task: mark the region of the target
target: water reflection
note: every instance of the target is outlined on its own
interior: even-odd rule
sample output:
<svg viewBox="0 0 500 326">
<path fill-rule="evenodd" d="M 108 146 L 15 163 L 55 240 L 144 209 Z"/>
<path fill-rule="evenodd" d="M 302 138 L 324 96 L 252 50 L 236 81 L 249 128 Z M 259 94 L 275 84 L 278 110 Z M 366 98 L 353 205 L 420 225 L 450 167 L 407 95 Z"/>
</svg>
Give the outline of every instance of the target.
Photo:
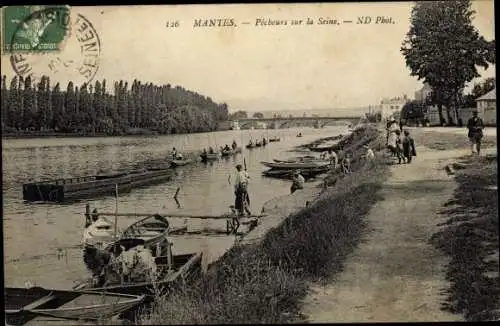
<svg viewBox="0 0 500 326">
<path fill-rule="evenodd" d="M 66 204 L 32 204 L 23 202 L 21 188 L 23 183 L 35 180 L 88 175 L 104 170 L 126 168 L 142 160 L 164 158 L 175 147 L 184 151 L 199 150 L 208 146 L 219 147 L 236 140 L 243 148 L 251 139 L 279 136 L 282 141 L 271 143 L 263 148 L 243 149 L 243 153 L 213 162 L 194 164 L 177 168 L 176 174 L 171 182 L 133 190 L 129 193 L 120 194 L 118 208 L 119 212 L 178 212 L 194 214 L 226 214 L 234 200 L 233 186 L 228 183 L 228 176 L 233 173 L 235 164 L 245 162 L 251 178 L 250 192 L 252 212 L 259 212 L 266 200 L 289 193 L 289 181 L 265 178 L 261 174 L 265 168 L 259 162 L 279 157 L 284 158 L 296 155 L 287 152 L 291 147 L 322 137 L 345 133 L 344 128 L 302 129 L 304 137 L 297 138 L 298 129 L 270 131 L 232 131 L 183 135 L 144 137 L 76 138 L 30 139 L 3 140 L 3 190 L 5 277 L 6 284 L 22 286 L 27 279 L 41 285 L 68 289 L 77 278 L 85 276 L 87 272 L 82 260 L 80 246 L 84 221 L 83 214 L 86 202 Z M 203 250 L 207 260 L 215 259 L 234 243 L 234 238 L 225 236 L 175 237 L 173 250 L 179 254 Z M 116 199 L 110 196 L 91 200 L 91 206 L 103 211 L 114 212 Z M 189 220 L 189 229 L 207 227 L 225 229 L 225 221 Z M 121 218 L 118 226 L 123 227 L 133 222 L 134 218 Z M 186 219 L 172 219 L 173 226 L 182 225 Z M 67 250 L 66 259 L 57 258 L 61 250 Z M 177 201 L 173 197 L 180 186 Z"/>
</svg>

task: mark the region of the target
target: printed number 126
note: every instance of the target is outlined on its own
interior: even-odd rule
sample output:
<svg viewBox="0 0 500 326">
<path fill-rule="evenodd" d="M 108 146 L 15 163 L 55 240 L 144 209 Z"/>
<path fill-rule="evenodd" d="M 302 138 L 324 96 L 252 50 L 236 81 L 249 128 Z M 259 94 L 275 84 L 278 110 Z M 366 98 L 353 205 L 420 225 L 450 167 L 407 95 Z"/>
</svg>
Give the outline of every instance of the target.
<svg viewBox="0 0 500 326">
<path fill-rule="evenodd" d="M 167 28 L 172 27 L 179 27 L 179 21 L 168 21 L 167 20 L 166 25 Z"/>
</svg>

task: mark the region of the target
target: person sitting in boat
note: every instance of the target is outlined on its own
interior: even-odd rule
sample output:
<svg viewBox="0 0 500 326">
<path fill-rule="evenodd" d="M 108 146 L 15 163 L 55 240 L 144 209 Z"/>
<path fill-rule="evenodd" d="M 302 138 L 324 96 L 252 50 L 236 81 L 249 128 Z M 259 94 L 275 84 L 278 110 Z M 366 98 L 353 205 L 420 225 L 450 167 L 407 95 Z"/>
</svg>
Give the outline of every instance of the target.
<svg viewBox="0 0 500 326">
<path fill-rule="evenodd" d="M 214 154 L 214 151 L 213 147 L 210 146 L 209 149 L 208 153 L 210 154 Z"/>
<path fill-rule="evenodd" d="M 263 136 L 262 143 L 264 145 L 266 145 L 266 140 Z"/>
<path fill-rule="evenodd" d="M 177 153 L 175 159 L 179 160 L 183 160 L 183 155 L 181 153 Z"/>
<path fill-rule="evenodd" d="M 253 146 L 253 143 L 251 139 L 248 144 L 249 146 Z"/>
<path fill-rule="evenodd" d="M 226 151 L 230 151 L 231 149 L 228 144 L 226 144 L 223 150 Z"/>
<path fill-rule="evenodd" d="M 237 144 L 235 140 L 233 140 L 232 147 L 233 151 L 234 150 L 237 148 Z"/>
<path fill-rule="evenodd" d="M 305 181 L 304 177 L 299 173 L 301 172 L 300 170 L 296 170 L 293 174 L 291 190 L 292 195 L 296 190 L 300 189 L 303 189 Z"/>
</svg>

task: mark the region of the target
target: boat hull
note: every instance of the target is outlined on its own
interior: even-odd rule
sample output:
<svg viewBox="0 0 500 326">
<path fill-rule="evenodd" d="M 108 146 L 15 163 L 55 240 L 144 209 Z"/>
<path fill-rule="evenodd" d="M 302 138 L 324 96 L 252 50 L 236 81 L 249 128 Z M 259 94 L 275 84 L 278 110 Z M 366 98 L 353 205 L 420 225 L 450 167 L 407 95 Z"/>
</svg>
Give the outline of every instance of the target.
<svg viewBox="0 0 500 326">
<path fill-rule="evenodd" d="M 184 166 L 189 164 L 193 162 L 191 161 L 193 160 L 187 159 L 183 160 L 172 160 L 171 165 L 173 167 Z"/>
<path fill-rule="evenodd" d="M 124 293 L 134 295 L 153 295 L 156 287 L 157 290 L 163 291 L 176 286 L 191 282 L 199 276 L 201 272 L 202 253 L 196 253 L 195 254 L 177 255 L 173 256 L 174 272 L 168 275 L 154 283 L 150 282 L 131 283 L 120 285 L 112 285 L 104 287 L 95 287 L 89 282 L 79 284 L 74 289 L 78 291 L 85 290 L 83 291 L 117 293 Z M 166 261 L 157 261 L 158 265 L 164 265 Z"/>
<path fill-rule="evenodd" d="M 75 178 L 54 180 L 43 182 L 29 183 L 23 185 L 23 199 L 27 201 L 64 202 L 93 197 L 100 195 L 110 195 L 115 193 L 117 185 L 119 193 L 128 192 L 132 189 L 163 182 L 170 180 L 174 174 L 173 169 L 152 169 L 144 171 L 134 171 L 130 173 L 119 174 L 114 176 L 106 176 L 100 175 Z"/>
<path fill-rule="evenodd" d="M 310 169 L 327 168 L 330 164 L 330 162 L 322 161 L 323 162 L 314 161 L 311 161 L 307 162 L 282 162 L 278 163 L 274 162 L 262 162 L 260 163 L 272 169 L 283 169 L 287 170 L 296 169 Z"/>
<path fill-rule="evenodd" d="M 49 316 L 57 318 L 75 320 L 100 320 L 110 318 L 134 307 L 144 301 L 145 296 L 140 296 L 114 293 L 78 291 L 51 290 L 37 287 L 28 289 L 22 288 L 5 288 L 4 292 L 5 300 L 5 312 L 11 324 L 23 324 L 16 320 L 33 318 L 35 316 Z"/>
</svg>

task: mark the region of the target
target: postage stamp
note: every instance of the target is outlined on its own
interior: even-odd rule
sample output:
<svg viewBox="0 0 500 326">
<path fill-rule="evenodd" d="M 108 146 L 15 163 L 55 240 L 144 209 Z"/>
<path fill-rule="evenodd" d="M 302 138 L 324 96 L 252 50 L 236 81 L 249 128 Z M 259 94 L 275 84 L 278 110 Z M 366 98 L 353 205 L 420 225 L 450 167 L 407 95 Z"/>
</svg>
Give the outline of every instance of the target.
<svg viewBox="0 0 500 326">
<path fill-rule="evenodd" d="M 70 8 L 67 6 L 49 6 L 45 8 L 41 6 L 13 6 L 4 8 L 3 13 L 3 28 L 4 42 L 3 47 L 4 51 L 17 52 L 44 52 L 59 51 L 65 40 L 70 33 Z"/>
<path fill-rule="evenodd" d="M 101 49 L 100 37 L 92 24 L 86 17 L 76 12 L 72 12 L 69 6 L 13 6 L 4 8 L 2 12 L 3 43 L 2 48 L 4 52 L 10 55 L 10 63 L 15 73 L 24 78 L 28 76 L 35 81 L 40 79 L 42 75 L 49 77 L 67 76 L 71 75 L 75 82 L 86 83 L 92 81 L 99 68 L 99 60 Z"/>
</svg>

